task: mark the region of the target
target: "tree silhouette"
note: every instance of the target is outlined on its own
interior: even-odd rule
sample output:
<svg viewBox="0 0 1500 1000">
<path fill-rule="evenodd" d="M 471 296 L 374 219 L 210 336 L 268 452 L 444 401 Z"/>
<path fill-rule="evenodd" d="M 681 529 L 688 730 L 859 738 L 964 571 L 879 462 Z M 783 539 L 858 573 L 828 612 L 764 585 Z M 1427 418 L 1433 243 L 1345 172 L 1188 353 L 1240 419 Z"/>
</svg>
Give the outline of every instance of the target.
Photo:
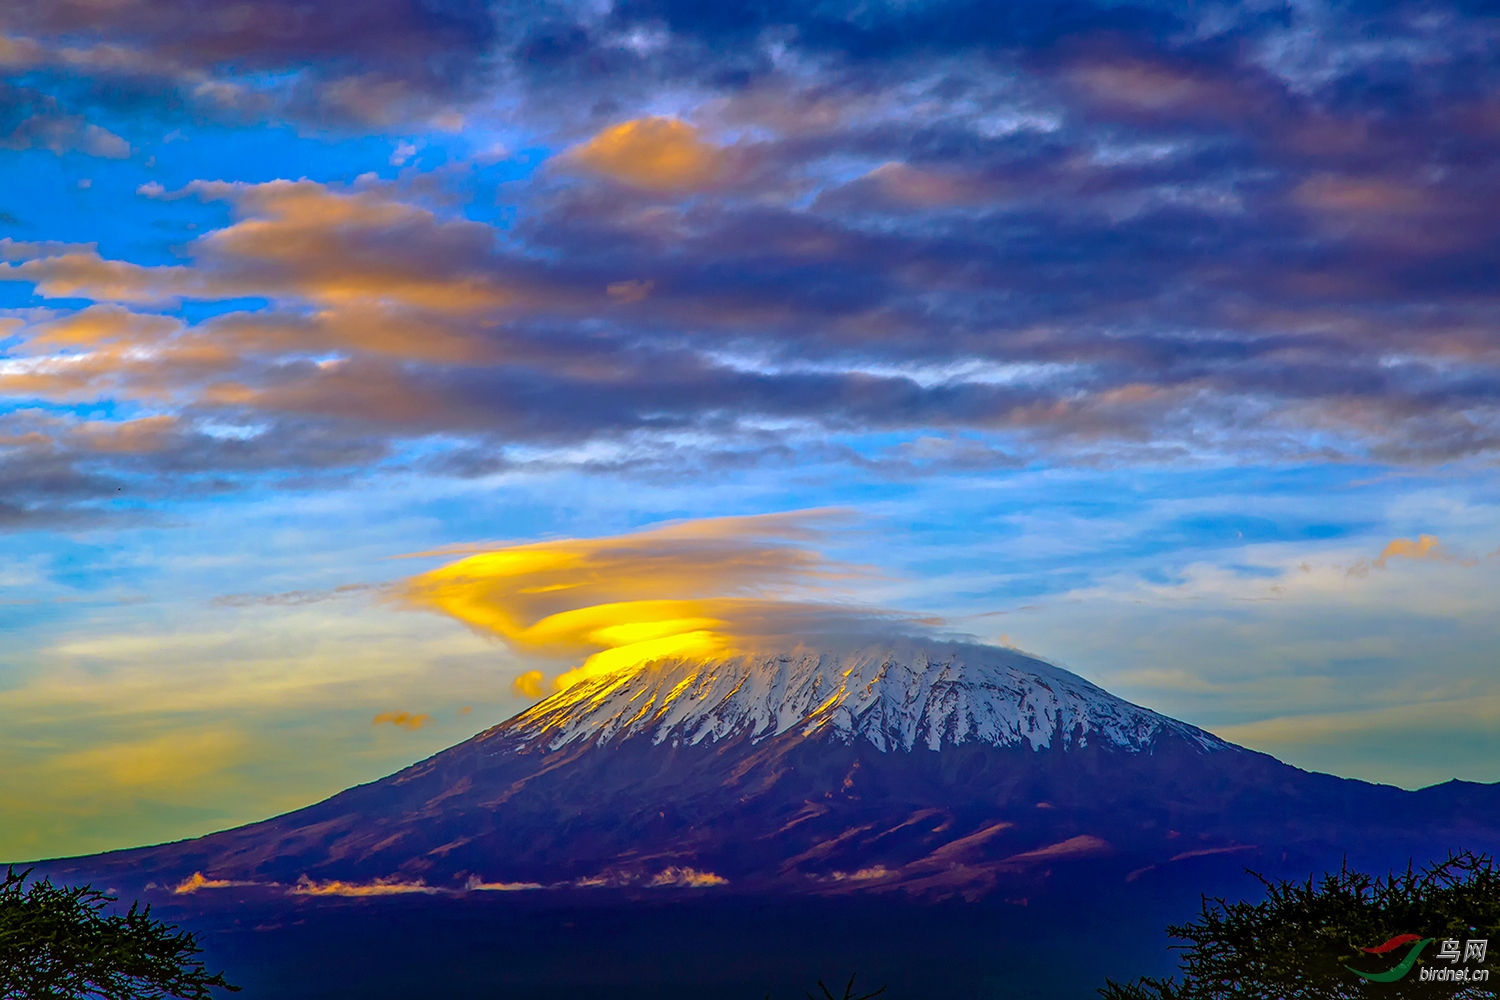
<svg viewBox="0 0 1500 1000">
<path fill-rule="evenodd" d="M 823 995 L 822 1000 L 869 1000 L 884 993 L 886 988 L 884 986 L 873 992 L 856 997 L 854 993 L 854 987 L 856 975 L 852 974 L 841 998 L 836 997 L 821 979 L 817 983 Z M 808 1000 L 821 1000 L 811 993 L 807 993 Z"/>
<path fill-rule="evenodd" d="M 210 975 L 196 956 L 202 953 L 193 935 L 152 917 L 149 908 L 133 904 L 126 914 L 106 914 L 105 908 L 118 900 L 88 887 L 55 886 L 48 880 L 28 882 L 30 870 L 19 873 L 9 867 L 0 888 L 0 1000 L 211 1000 L 213 987 L 236 991 L 220 974 Z"/>
<path fill-rule="evenodd" d="M 1258 904 L 1205 897 L 1197 921 L 1168 927 L 1169 934 L 1187 943 L 1179 946 L 1181 980 L 1144 978 L 1123 986 L 1111 981 L 1099 991 L 1104 1000 L 1348 1000 L 1379 997 L 1445 997 L 1451 1000 L 1476 1000 L 1500 996 L 1495 956 L 1486 951 L 1484 959 L 1446 962 L 1437 959 L 1438 941 L 1500 938 L 1500 871 L 1489 856 L 1463 852 L 1419 872 L 1410 868 L 1379 879 L 1344 867 L 1305 882 L 1270 881 L 1252 872 L 1265 888 L 1267 898 Z M 1464 984 L 1450 980 L 1424 981 L 1422 969 L 1486 972 L 1492 981 Z"/>
<path fill-rule="evenodd" d="M 806 993 L 808 1000 L 870 1000 L 883 994 L 887 988 L 883 986 L 873 992 L 864 994 L 860 996 L 855 996 L 854 989 L 856 974 L 852 974 L 841 997 L 836 997 L 829 988 L 821 979 L 816 982 L 824 997 L 820 998 L 810 992 Z M 770 1000 L 769 994 L 765 1000 Z"/>
</svg>

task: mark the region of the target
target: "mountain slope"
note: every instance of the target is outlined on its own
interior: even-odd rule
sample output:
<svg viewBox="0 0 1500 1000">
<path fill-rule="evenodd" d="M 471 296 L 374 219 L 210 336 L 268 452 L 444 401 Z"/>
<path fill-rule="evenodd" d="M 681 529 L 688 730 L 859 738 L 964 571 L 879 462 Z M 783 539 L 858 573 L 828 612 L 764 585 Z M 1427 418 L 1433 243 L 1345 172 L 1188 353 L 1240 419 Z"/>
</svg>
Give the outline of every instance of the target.
<svg viewBox="0 0 1500 1000">
<path fill-rule="evenodd" d="M 1115 697 L 1067 671 L 1007 649 L 910 643 L 839 654 L 810 652 L 698 662 L 668 660 L 584 682 L 418 765 L 285 816 L 192 841 L 50 864 L 56 875 L 151 878 L 159 884 L 260 883 L 313 892 L 469 891 L 505 887 L 699 887 L 725 892 L 823 894 L 899 891 L 927 896 L 1043 893 L 1053 875 L 1082 870 L 1117 884 L 1211 855 L 1293 866 L 1322 864 L 1346 854 L 1384 865 L 1460 847 L 1500 847 L 1500 788 L 1452 785 L 1416 793 L 1301 771 Z"/>
</svg>

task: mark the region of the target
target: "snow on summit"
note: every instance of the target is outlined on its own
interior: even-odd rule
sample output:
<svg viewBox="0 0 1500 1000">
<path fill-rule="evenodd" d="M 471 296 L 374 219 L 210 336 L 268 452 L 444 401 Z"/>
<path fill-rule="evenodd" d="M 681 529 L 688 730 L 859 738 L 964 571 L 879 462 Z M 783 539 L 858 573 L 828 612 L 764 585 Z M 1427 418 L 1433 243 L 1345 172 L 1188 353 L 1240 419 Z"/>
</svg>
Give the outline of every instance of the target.
<svg viewBox="0 0 1500 1000">
<path fill-rule="evenodd" d="M 620 737 L 649 736 L 652 741 L 695 744 L 745 736 L 754 741 L 799 728 L 808 738 L 823 732 L 846 743 L 863 738 L 883 752 L 978 742 L 999 746 L 1028 745 L 1034 749 L 1102 744 L 1133 751 L 1146 749 L 1168 731 L 1210 750 L 1231 746 L 1212 735 L 1119 698 L 1068 671 L 1010 649 L 978 645 L 901 643 L 880 645 L 845 653 L 802 650 L 778 654 L 747 654 L 709 659 L 664 659 L 585 680 L 541 702 L 506 725 L 521 741 L 554 749 L 581 739 L 604 743 Z"/>
</svg>

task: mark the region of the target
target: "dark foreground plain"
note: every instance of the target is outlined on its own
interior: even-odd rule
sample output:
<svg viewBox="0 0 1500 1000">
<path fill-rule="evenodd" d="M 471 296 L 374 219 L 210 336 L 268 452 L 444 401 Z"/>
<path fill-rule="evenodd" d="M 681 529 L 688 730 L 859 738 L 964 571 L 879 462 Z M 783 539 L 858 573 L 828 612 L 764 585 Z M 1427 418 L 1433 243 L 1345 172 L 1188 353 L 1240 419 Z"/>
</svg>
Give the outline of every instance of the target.
<svg viewBox="0 0 1500 1000">
<path fill-rule="evenodd" d="M 251 998 L 508 998 L 607 997 L 628 1000 L 663 997 L 799 998 L 819 980 L 844 982 L 852 971 L 870 989 L 885 984 L 891 997 L 1089 998 L 1106 975 L 1164 972 L 1169 964 L 1161 923 L 1190 909 L 1194 899 L 1161 900 L 1142 908 L 1096 907 L 1074 913 L 1042 912 L 1003 902 L 914 904 L 892 899 L 775 900 L 692 897 L 644 901 L 615 898 L 547 898 L 415 899 L 411 897 L 307 901 L 288 910 L 284 903 L 246 904 L 187 917 L 210 955 Z"/>
<path fill-rule="evenodd" d="M 920 901 L 897 895 L 786 899 L 736 895 L 723 890 L 665 890 L 629 893 L 614 889 L 340 898 L 291 897 L 257 887 L 181 896 L 146 890 L 158 913 L 198 932 L 211 968 L 223 968 L 246 1000 L 355 1000 L 603 997 L 620 1000 L 713 996 L 725 1000 L 800 999 L 820 980 L 843 983 L 853 971 L 869 989 L 884 985 L 891 1000 L 982 997 L 997 1000 L 1081 1000 L 1094 997 L 1105 979 L 1167 974 L 1176 967 L 1164 926 L 1195 914 L 1201 894 L 1257 897 L 1259 887 L 1245 872 L 1245 863 L 1280 875 L 1309 874 L 1309 867 L 1262 856 L 1235 859 L 1218 856 L 1186 861 L 1170 878 L 1153 872 L 1127 883 L 1108 862 L 1054 871 L 1045 897 L 1022 902 L 998 899 Z"/>
</svg>

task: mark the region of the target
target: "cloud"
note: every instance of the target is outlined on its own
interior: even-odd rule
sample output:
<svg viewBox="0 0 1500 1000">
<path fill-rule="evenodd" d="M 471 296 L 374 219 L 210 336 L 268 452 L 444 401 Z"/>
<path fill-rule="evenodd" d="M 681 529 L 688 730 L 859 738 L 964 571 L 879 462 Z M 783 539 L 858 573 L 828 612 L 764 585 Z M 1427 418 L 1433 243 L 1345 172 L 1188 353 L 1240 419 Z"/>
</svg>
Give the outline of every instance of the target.
<svg viewBox="0 0 1500 1000">
<path fill-rule="evenodd" d="M 34 285 L 50 314 L 28 316 L 0 363 L 0 392 L 47 404 L 107 403 L 129 418 L 171 416 L 188 448 L 177 479 L 245 483 L 252 463 L 295 474 L 401 466 L 463 476 L 566 467 L 633 476 L 689 475 L 753 465 L 841 464 L 864 475 L 906 479 L 1043 462 L 1351 461 L 1421 465 L 1492 455 L 1500 446 L 1500 318 L 1488 292 L 1500 202 L 1484 166 L 1500 151 L 1484 23 L 1454 4 L 1428 19 L 1374 6 L 1331 24 L 1308 8 L 1269 20 L 1248 9 L 1144 8 L 1085 3 L 1001 17 L 984 5 L 786 8 L 698 18 L 656 7 L 375 2 L 360 13 L 254 0 L 238 15 L 190 17 L 163 0 L 123 0 L 102 13 L 73 0 L 9 18 L 0 63 L 19 75 L 0 133 L 45 144 L 41 122 L 62 122 L 58 148 L 125 149 L 89 127 L 118 92 L 171 116 L 212 106 L 238 121 L 315 121 L 376 134 L 407 168 L 400 182 L 198 181 L 172 191 L 147 183 L 142 196 L 224 201 L 233 218 L 185 244 L 172 264 L 88 245 L 10 244 L 2 277 Z M 445 166 L 419 172 L 409 149 L 437 149 L 449 127 L 474 145 L 528 150 L 503 188 L 505 224 L 484 223 L 494 181 Z M 160 456 L 116 456 L 110 469 L 160 476 Z M 83 481 L 100 469 L 80 438 L 66 460 Z"/>
<path fill-rule="evenodd" d="M 223 299 L 246 295 L 299 299 L 325 306 L 353 303 L 366 307 L 405 305 L 440 313 L 472 311 L 502 304 L 511 297 L 482 266 L 496 235 L 487 227 L 459 220 L 440 220 L 432 211 L 371 192 L 334 190 L 311 181 L 275 181 L 255 185 L 197 181 L 172 194 L 149 184 L 140 190 L 146 196 L 192 195 L 206 200 L 231 202 L 240 220 L 195 240 L 189 248 L 199 265 L 146 267 L 102 258 L 91 248 L 53 252 L 39 245 L 33 257 L 11 267 L 17 279 L 32 281 L 42 296 L 85 297 L 99 302 L 166 303 L 180 298 Z M 24 253 L 33 245 L 14 244 L 9 255 Z"/>
<path fill-rule="evenodd" d="M 1448 554 L 1436 536 L 1421 533 L 1416 541 L 1406 538 L 1397 538 L 1387 544 L 1372 565 L 1384 569 L 1389 558 L 1402 558 L 1415 560 L 1452 561 L 1455 557 Z"/>
<path fill-rule="evenodd" d="M 837 515 L 835 511 L 703 519 L 607 538 L 557 540 L 485 550 L 407 580 L 402 597 L 409 604 L 441 611 L 479 630 L 502 639 L 520 654 L 583 662 L 548 682 L 542 670 L 525 671 L 515 682 L 516 693 L 533 697 L 621 667 L 665 657 L 720 655 L 759 644 L 801 640 L 811 633 L 922 626 L 912 619 L 860 607 L 827 603 L 824 591 L 861 574 L 861 570 L 829 561 L 804 544 Z"/>
<path fill-rule="evenodd" d="M 416 731 L 432 721 L 432 716 L 425 713 L 414 714 L 404 711 L 387 711 L 376 714 L 371 722 L 375 726 L 386 724 L 412 731 Z"/>
<path fill-rule="evenodd" d="M 500 892 L 525 891 L 546 888 L 542 883 L 522 882 L 486 882 L 476 875 L 471 875 L 465 886 L 466 891 L 496 891 Z"/>
<path fill-rule="evenodd" d="M 352 883 L 340 880 L 329 880 L 320 882 L 304 875 L 287 891 L 293 895 L 349 897 L 363 897 L 411 894 L 432 895 L 442 893 L 441 889 L 418 882 L 406 882 L 393 879 L 388 881 L 379 880 L 369 883 Z"/>
<path fill-rule="evenodd" d="M 711 185 L 721 177 L 724 169 L 724 158 L 721 150 L 700 138 L 697 128 L 681 120 L 666 118 L 643 118 L 622 123 L 603 130 L 588 141 L 571 151 L 571 159 L 582 166 L 632 186 L 652 191 L 695 191 Z"/>
<path fill-rule="evenodd" d="M 1053 861 L 1068 858 L 1093 857 L 1108 853 L 1113 849 L 1108 842 L 1091 835 L 1080 835 L 1063 841 L 1010 856 L 1004 860 L 1008 863 L 1032 863 Z"/>
<path fill-rule="evenodd" d="M 377 584 L 346 584 L 327 590 L 304 590 L 267 594 L 231 594 L 214 598 L 211 603 L 217 606 L 228 607 L 285 606 L 300 606 L 366 595 L 381 589 Z"/>
<path fill-rule="evenodd" d="M 652 281 L 627 280 L 618 282 L 613 282 L 606 286 L 607 294 L 617 302 L 628 303 L 643 301 L 650 293 L 654 285 Z"/>
<path fill-rule="evenodd" d="M 544 697 L 549 691 L 549 685 L 547 676 L 543 671 L 534 669 L 522 672 L 514 680 L 512 684 L 512 691 L 519 696 L 531 699 L 538 699 Z"/>
<path fill-rule="evenodd" d="M 214 879 L 208 879 L 200 872 L 194 872 L 193 875 L 183 880 L 172 889 L 174 895 L 190 895 L 204 889 L 215 889 L 255 885 L 255 882 Z"/>
<path fill-rule="evenodd" d="M 59 155 L 72 152 L 109 159 L 127 159 L 131 152 L 130 144 L 120 136 L 96 124 L 88 122 L 82 115 L 68 113 L 56 98 L 31 87 L 14 86 L 0 79 L 0 148 L 15 150 L 42 148 Z M 4 39 L 0 37 L 0 66 L 4 61 Z M 9 49 L 13 54 L 18 47 L 12 42 Z"/>
<path fill-rule="evenodd" d="M 62 0 L 42 10 L 17 11 L 6 17 L 8 35 L 0 37 L 0 65 L 58 80 L 66 92 L 83 77 L 97 83 L 106 100 L 118 92 L 167 90 L 157 98 L 167 107 L 186 105 L 197 113 L 228 118 L 280 114 L 332 125 L 378 125 L 427 120 L 437 122 L 454 115 L 453 103 L 471 100 L 497 29 L 488 6 L 475 0 L 455 0 L 438 5 L 395 0 L 373 0 L 355 13 L 339 8 L 304 8 L 288 0 L 254 0 L 231 11 L 186 11 L 166 0 L 125 0 L 102 9 L 81 0 Z"/>
<path fill-rule="evenodd" d="M 688 867 L 669 867 L 651 878 L 646 885 L 653 887 L 709 888 L 728 884 L 729 880 L 714 873 L 701 871 Z"/>
</svg>

